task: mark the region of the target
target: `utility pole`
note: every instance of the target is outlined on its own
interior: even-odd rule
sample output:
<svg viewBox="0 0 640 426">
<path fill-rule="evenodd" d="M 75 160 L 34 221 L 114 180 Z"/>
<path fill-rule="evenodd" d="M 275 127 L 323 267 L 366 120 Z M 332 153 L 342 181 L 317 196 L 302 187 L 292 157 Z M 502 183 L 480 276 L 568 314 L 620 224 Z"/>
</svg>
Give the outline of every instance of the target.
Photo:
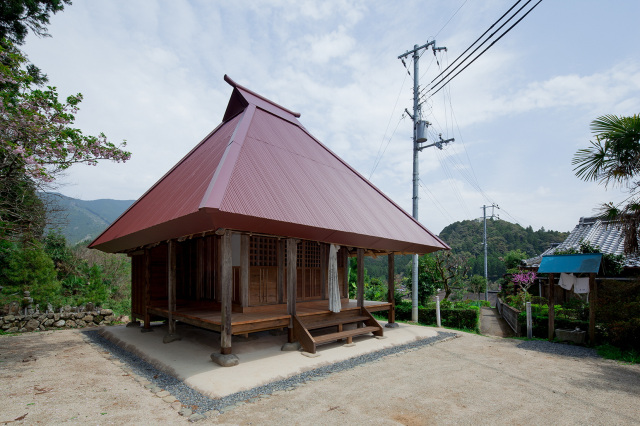
<svg viewBox="0 0 640 426">
<path fill-rule="evenodd" d="M 485 289 L 485 300 L 488 301 L 488 276 L 487 253 L 487 226 L 486 222 L 487 218 L 486 211 L 487 207 L 492 207 L 492 213 L 490 217 L 491 218 L 495 217 L 494 213 L 494 209 L 497 208 L 499 209 L 499 205 L 493 204 L 490 206 L 482 205 L 484 221 L 484 236 L 483 240 L 484 250 L 484 267 Z"/>
<path fill-rule="evenodd" d="M 430 123 L 422 119 L 421 110 L 421 105 L 419 101 L 419 66 L 420 52 L 424 49 L 431 47 L 434 55 L 436 51 L 445 50 L 446 52 L 446 47 L 435 47 L 435 39 L 421 46 L 415 45 L 413 50 L 405 52 L 398 57 L 406 67 L 404 59 L 410 55 L 412 56 L 414 66 L 413 109 L 413 114 L 409 113 L 405 108 L 406 113 L 413 119 L 413 197 L 412 197 L 413 209 L 412 216 L 418 221 L 418 198 L 419 170 L 418 153 L 427 147 L 434 146 L 442 150 L 443 144 L 453 141 L 454 139 L 443 140 L 440 134 L 440 140 L 432 144 L 426 146 L 421 144 L 427 141 L 427 128 Z M 412 322 L 418 322 L 418 255 L 414 253 L 412 265 Z"/>
</svg>

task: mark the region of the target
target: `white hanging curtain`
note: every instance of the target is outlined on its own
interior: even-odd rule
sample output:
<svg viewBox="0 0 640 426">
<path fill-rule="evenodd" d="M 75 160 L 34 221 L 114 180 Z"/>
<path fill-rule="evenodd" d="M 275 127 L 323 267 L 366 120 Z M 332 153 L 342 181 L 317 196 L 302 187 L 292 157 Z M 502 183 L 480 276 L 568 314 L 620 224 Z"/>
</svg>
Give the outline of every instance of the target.
<svg viewBox="0 0 640 426">
<path fill-rule="evenodd" d="M 341 309 L 341 301 L 338 278 L 337 255 L 340 246 L 338 245 L 331 244 L 329 252 L 328 273 L 329 302 L 329 310 L 337 314 Z"/>
</svg>

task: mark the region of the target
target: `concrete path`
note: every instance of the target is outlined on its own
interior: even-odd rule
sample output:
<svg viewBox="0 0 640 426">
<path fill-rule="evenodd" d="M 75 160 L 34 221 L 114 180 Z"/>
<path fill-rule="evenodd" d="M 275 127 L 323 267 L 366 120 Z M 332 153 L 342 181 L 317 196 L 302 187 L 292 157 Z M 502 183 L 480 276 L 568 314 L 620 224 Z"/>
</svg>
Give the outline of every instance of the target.
<svg viewBox="0 0 640 426">
<path fill-rule="evenodd" d="M 138 327 L 129 328 L 121 326 L 107 327 L 103 329 L 102 335 L 113 342 L 133 353 L 160 369 L 178 378 L 201 393 L 213 398 L 218 398 L 292 376 L 306 371 L 361 355 L 435 336 L 438 332 L 434 328 L 403 324 L 396 328 L 384 328 L 384 338 L 380 339 L 370 335 L 353 338 L 353 345 L 346 345 L 343 341 L 319 346 L 316 356 L 310 357 L 298 351 L 288 352 L 281 351 L 281 347 L 287 340 L 286 334 L 272 335 L 268 332 L 252 333 L 248 339 L 233 335 L 233 352 L 239 359 L 239 365 L 227 368 L 218 365 L 211 361 L 210 354 L 219 352 L 220 334 L 179 323 L 176 329 L 183 339 L 164 345 L 163 338 L 167 330 L 165 326 L 153 327 L 154 333 L 141 333 Z"/>
<path fill-rule="evenodd" d="M 481 317 L 480 319 L 481 323 L 480 330 L 482 335 L 501 337 L 513 337 L 515 334 L 511 328 L 504 319 L 499 316 L 496 308 L 481 307 Z"/>
</svg>

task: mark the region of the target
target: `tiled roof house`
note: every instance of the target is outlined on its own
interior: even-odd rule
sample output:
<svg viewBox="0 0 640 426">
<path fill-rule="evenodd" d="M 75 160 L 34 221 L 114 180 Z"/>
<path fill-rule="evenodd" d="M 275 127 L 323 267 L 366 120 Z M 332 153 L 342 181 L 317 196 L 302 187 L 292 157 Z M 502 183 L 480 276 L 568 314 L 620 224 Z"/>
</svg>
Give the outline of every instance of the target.
<svg viewBox="0 0 640 426">
<path fill-rule="evenodd" d="M 591 243 L 593 246 L 597 246 L 601 249 L 602 253 L 609 254 L 624 255 L 624 236 L 620 225 L 616 223 L 595 217 L 581 217 L 579 222 L 571 232 L 565 241 L 548 249 L 539 256 L 524 261 L 528 267 L 538 268 L 543 256 L 553 255 L 558 251 L 566 250 L 572 248 L 577 249 L 583 241 Z M 626 268 L 640 268 L 640 257 L 637 255 L 625 255 L 626 260 L 625 265 Z"/>
</svg>

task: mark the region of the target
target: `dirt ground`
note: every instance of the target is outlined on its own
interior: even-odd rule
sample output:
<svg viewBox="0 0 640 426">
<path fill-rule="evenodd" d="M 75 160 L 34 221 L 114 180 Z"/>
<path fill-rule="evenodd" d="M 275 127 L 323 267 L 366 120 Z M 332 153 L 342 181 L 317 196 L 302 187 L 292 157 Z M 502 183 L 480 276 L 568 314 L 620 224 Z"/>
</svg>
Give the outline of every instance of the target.
<svg viewBox="0 0 640 426">
<path fill-rule="evenodd" d="M 238 407 L 200 422 L 204 424 L 399 424 L 640 424 L 640 365 L 624 365 L 603 359 L 566 357 L 522 348 L 522 341 L 479 336 L 462 333 L 460 338 L 389 357 L 377 362 L 366 364 Z M 173 424 L 187 422 L 167 404 L 146 389 L 112 360 L 105 359 L 105 354 L 85 342 L 81 333 L 71 330 L 0 337 L 0 423 L 21 424 Z"/>
</svg>

